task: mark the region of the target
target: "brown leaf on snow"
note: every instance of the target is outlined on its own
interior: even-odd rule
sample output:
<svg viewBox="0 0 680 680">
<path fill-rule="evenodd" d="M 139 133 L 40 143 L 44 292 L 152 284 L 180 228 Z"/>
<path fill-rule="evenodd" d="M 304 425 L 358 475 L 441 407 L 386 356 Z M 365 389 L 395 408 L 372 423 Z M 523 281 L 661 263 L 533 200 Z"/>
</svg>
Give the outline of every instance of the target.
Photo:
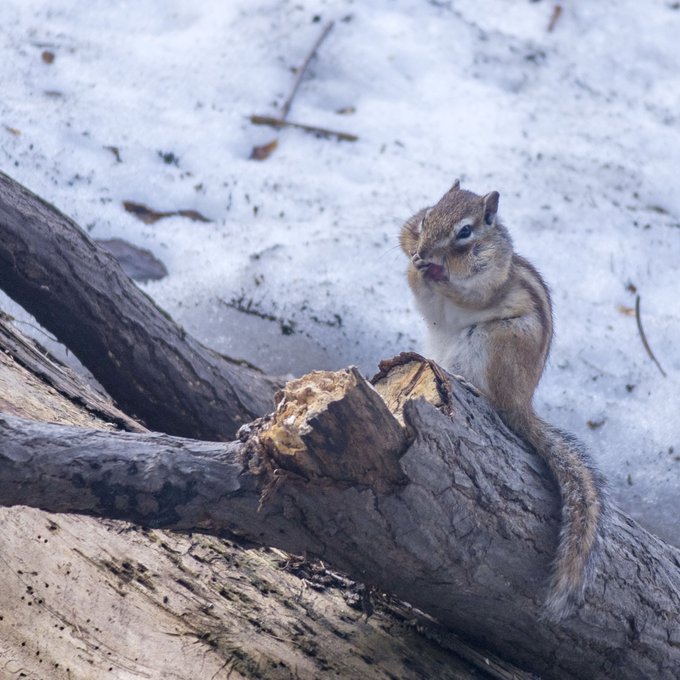
<svg viewBox="0 0 680 680">
<path fill-rule="evenodd" d="M 617 310 L 622 314 L 628 316 L 635 316 L 635 309 L 621 304 L 617 305 Z"/>
<path fill-rule="evenodd" d="M 21 131 L 19 129 L 5 125 L 6 126 L 4 126 L 7 131 L 14 136 L 18 136 L 21 135 Z"/>
<path fill-rule="evenodd" d="M 134 215 L 143 222 L 147 224 L 152 224 L 162 219 L 175 216 L 185 217 L 194 221 L 209 222 L 211 221 L 199 212 L 193 209 L 170 211 L 157 211 L 142 204 L 130 201 L 124 201 L 123 204 L 124 209 Z"/>
<path fill-rule="evenodd" d="M 199 212 L 195 210 L 190 209 L 188 210 L 179 210 L 176 214 L 180 216 L 185 217 L 192 220 L 192 221 L 209 222 L 211 221 Z"/>
<path fill-rule="evenodd" d="M 43 62 L 47 64 L 51 64 L 54 62 L 55 58 L 55 54 L 48 50 L 46 50 L 42 52 L 41 57 Z"/>
<path fill-rule="evenodd" d="M 250 158 L 257 160 L 264 160 L 268 158 L 278 146 L 278 140 L 275 139 L 267 144 L 261 146 L 257 146 L 253 148 Z"/>
<path fill-rule="evenodd" d="M 164 213 L 153 210 L 144 205 L 129 201 L 124 201 L 123 206 L 126 211 L 131 213 L 146 224 L 151 224 L 170 215 L 171 213 Z"/>
</svg>

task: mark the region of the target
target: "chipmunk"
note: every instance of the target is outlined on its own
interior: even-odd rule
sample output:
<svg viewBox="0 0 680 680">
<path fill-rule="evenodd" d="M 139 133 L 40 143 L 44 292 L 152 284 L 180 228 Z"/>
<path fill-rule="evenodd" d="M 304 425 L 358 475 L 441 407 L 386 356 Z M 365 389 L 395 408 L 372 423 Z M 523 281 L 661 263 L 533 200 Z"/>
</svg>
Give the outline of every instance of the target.
<svg viewBox="0 0 680 680">
<path fill-rule="evenodd" d="M 533 410 L 533 395 L 544 369 L 553 336 L 552 307 L 548 289 L 539 273 L 526 259 L 515 253 L 509 232 L 497 219 L 499 193 L 495 191 L 482 196 L 461 189 L 457 179 L 452 187 L 434 207 L 422 210 L 408 220 L 401 229 L 400 246 L 409 258 L 408 281 L 428 328 L 426 354 L 451 373 L 460 374 L 488 397 L 507 425 L 530 444 L 545 461 L 558 484 L 562 503 L 561 529 L 548 598 L 545 604 L 547 615 L 555 620 L 565 617 L 581 604 L 596 561 L 603 521 L 604 501 L 602 480 L 583 449 L 573 438 L 540 419 Z"/>
</svg>

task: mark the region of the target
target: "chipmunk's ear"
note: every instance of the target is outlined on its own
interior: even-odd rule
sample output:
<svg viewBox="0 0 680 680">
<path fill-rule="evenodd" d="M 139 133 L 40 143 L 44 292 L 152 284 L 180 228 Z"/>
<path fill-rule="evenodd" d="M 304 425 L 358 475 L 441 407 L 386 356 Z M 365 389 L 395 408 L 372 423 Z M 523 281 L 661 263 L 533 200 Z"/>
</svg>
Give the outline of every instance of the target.
<svg viewBox="0 0 680 680">
<path fill-rule="evenodd" d="M 460 190 L 460 180 L 456 179 L 453 184 L 448 193 L 450 193 L 455 192 Z"/>
<path fill-rule="evenodd" d="M 484 220 L 487 225 L 493 224 L 498 210 L 499 194 L 497 191 L 492 191 L 483 197 Z"/>
</svg>

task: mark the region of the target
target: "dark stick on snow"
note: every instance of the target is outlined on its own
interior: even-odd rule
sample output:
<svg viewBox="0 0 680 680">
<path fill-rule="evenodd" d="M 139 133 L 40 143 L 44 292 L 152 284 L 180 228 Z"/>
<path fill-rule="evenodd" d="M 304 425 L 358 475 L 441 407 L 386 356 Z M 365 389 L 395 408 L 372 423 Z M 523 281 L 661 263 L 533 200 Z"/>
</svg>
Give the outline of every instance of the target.
<svg viewBox="0 0 680 680">
<path fill-rule="evenodd" d="M 280 118 L 285 121 L 292 105 L 293 100 L 298 90 L 305 73 L 312 59 L 323 42 L 334 26 L 334 22 L 330 21 L 324 28 L 322 32 L 312 47 L 305 60 L 301 66 L 297 69 L 296 78 L 289 96 L 282 107 Z"/>
<path fill-rule="evenodd" d="M 269 116 L 253 115 L 250 118 L 251 123 L 258 125 L 265 125 L 277 128 L 290 127 L 325 136 L 333 136 L 342 141 L 348 141 L 353 142 L 358 140 L 357 136 L 352 134 L 315 126 L 292 122 L 284 119 Z"/>
<path fill-rule="evenodd" d="M 649 344 L 642 326 L 640 310 L 640 295 L 636 295 L 635 314 L 637 326 L 643 345 L 649 357 L 656 365 L 663 376 L 668 377 L 653 353 Z"/>
<path fill-rule="evenodd" d="M 295 80 L 291 91 L 281 110 L 281 115 L 278 117 L 252 115 L 250 119 L 253 124 L 260 125 L 268 125 L 280 129 L 284 127 L 291 127 L 318 134 L 327 137 L 333 136 L 342 141 L 355 141 L 359 138 L 354 135 L 309 125 L 288 122 L 287 117 L 297 92 L 310 62 L 335 24 L 331 22 L 326 25 L 302 64 L 297 70 Z M 263 160 L 268 158 L 277 146 L 277 140 L 275 139 L 267 144 L 254 148 L 250 157 L 257 160 Z"/>
<path fill-rule="evenodd" d="M 556 4 L 553 11 L 547 30 L 549 32 L 553 32 L 554 28 L 562 13 L 562 7 L 560 4 Z"/>
</svg>

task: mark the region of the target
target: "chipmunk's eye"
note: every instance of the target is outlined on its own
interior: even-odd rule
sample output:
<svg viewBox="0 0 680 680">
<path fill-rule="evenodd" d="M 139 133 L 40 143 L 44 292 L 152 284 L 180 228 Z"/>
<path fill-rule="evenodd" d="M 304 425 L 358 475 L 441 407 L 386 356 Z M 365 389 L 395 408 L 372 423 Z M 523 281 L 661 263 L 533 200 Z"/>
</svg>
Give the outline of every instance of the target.
<svg viewBox="0 0 680 680">
<path fill-rule="evenodd" d="M 470 226 L 466 225 L 467 226 L 462 227 L 458 233 L 457 232 L 456 238 L 457 240 L 469 238 L 472 234 L 472 230 Z"/>
</svg>

